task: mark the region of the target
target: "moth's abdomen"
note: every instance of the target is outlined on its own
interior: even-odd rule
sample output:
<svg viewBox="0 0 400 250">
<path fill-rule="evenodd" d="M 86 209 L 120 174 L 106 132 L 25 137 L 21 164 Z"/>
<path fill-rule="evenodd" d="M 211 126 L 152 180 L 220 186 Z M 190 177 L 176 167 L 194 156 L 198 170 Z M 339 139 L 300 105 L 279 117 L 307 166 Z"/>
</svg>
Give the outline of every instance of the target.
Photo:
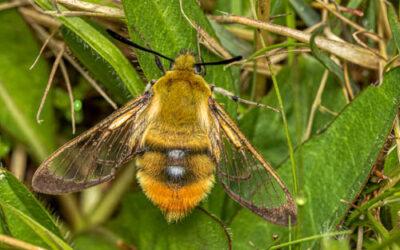
<svg viewBox="0 0 400 250">
<path fill-rule="evenodd" d="M 206 196 L 213 186 L 214 180 L 213 172 L 215 167 L 215 164 L 209 155 L 206 150 L 191 151 L 190 149 L 174 148 L 165 149 L 155 148 L 146 148 L 141 155 L 137 157 L 138 172 L 137 174 L 138 180 L 147 197 L 161 209 L 165 215 L 168 221 L 176 221 L 183 217 L 199 203 Z"/>
</svg>

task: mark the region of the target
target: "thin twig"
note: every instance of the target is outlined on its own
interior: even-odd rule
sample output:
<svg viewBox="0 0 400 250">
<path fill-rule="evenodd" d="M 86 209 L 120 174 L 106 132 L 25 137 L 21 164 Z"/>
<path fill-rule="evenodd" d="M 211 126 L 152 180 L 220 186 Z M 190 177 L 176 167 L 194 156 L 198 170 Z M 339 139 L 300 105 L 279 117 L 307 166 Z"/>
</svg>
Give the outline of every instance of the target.
<svg viewBox="0 0 400 250">
<path fill-rule="evenodd" d="M 333 116 L 338 116 L 339 114 L 337 112 L 333 111 L 326 107 L 320 104 L 319 107 L 319 111 L 323 112 L 324 113 L 328 113 L 332 115 Z"/>
<path fill-rule="evenodd" d="M 39 53 L 30 67 L 29 70 L 32 70 L 35 65 L 36 65 L 40 58 L 40 57 L 43 53 L 49 42 L 58 31 L 58 27 L 57 29 L 54 29 L 50 35 L 45 41 L 42 46 L 39 52 Z"/>
<path fill-rule="evenodd" d="M 40 119 L 40 116 L 44 106 L 46 100 L 50 89 L 52 85 L 54 78 L 56 72 L 63 55 L 65 50 L 65 46 L 62 46 L 60 51 L 58 53 L 52 67 L 48 81 L 48 82 L 45 89 L 44 94 L 41 100 L 39 108 L 37 112 L 36 119 L 37 123 L 40 123 L 44 121 Z"/>
<path fill-rule="evenodd" d="M 76 0 L 57 0 L 57 2 L 62 4 L 68 7 L 75 9 L 83 10 L 87 12 L 95 12 L 100 14 L 107 15 L 107 17 L 112 17 L 117 18 L 124 19 L 125 17 L 124 11 L 118 8 L 101 5 L 89 2 Z"/>
<path fill-rule="evenodd" d="M 224 58 L 224 59 L 228 59 L 232 57 L 230 53 L 213 37 L 206 32 L 203 28 L 188 17 L 184 11 L 183 6 L 182 0 L 179 0 L 180 6 L 180 10 L 182 14 L 189 24 L 196 30 L 201 42 L 205 47 L 218 56 Z"/>
<path fill-rule="evenodd" d="M 80 73 L 97 92 L 115 109 L 117 109 L 117 106 L 115 102 L 108 96 L 96 82 L 80 65 L 73 57 L 66 53 L 64 53 L 64 58 Z M 43 28 L 37 25 L 31 25 L 38 34 L 38 37 L 43 40 L 47 39 L 49 35 Z M 55 53 L 60 50 L 63 45 L 64 44 L 60 42 L 56 42 L 54 39 L 50 39 L 49 46 L 54 52 Z"/>
<path fill-rule="evenodd" d="M 370 32 L 363 27 L 359 25 L 351 20 L 342 15 L 333 8 L 330 8 L 328 4 L 325 3 L 320 0 L 316 0 L 320 5 L 324 7 L 324 9 L 328 11 L 345 23 L 352 27 L 358 31 L 363 31 L 366 36 L 375 41 L 379 41 L 379 36 Z"/>
<path fill-rule="evenodd" d="M 28 1 L 20 0 L 16 0 L 14 1 L 1 3 L 0 6 L 0 11 L 3 11 L 9 9 L 18 7 L 26 5 L 30 4 L 29 3 Z"/>
<path fill-rule="evenodd" d="M 397 151 L 398 163 L 400 163 L 400 123 L 398 115 L 397 114 L 395 121 L 394 129 L 395 139 Z"/>
<path fill-rule="evenodd" d="M 271 75 L 272 80 L 275 92 L 278 100 L 279 106 L 279 108 L 281 112 L 283 125 L 284 125 L 284 129 L 286 137 L 287 144 L 289 152 L 289 156 L 291 164 L 293 182 L 294 196 L 297 196 L 298 192 L 297 170 L 296 163 L 294 155 L 294 151 L 292 142 L 289 131 L 288 125 L 284 108 L 282 98 L 280 92 L 278 83 L 275 75 L 270 64 L 267 57 L 267 61 Z"/>
<path fill-rule="evenodd" d="M 347 90 L 348 96 L 348 98 L 350 101 L 354 99 L 354 95 L 353 90 L 352 88 L 350 79 L 349 74 L 348 64 L 345 62 L 344 61 L 343 66 L 344 75 L 345 85 Z"/>
<path fill-rule="evenodd" d="M 321 103 L 321 100 L 322 94 L 325 88 L 329 74 L 329 70 L 325 70 L 322 77 L 317 93 L 314 99 L 313 103 L 311 107 L 310 113 L 307 125 L 306 130 L 303 137 L 303 141 L 305 141 L 310 137 L 312 129 L 312 127 L 315 115 L 316 112 Z"/>
<path fill-rule="evenodd" d="M 0 242 L 1 242 L 9 246 L 14 247 L 18 249 L 25 250 L 47 250 L 45 249 L 20 240 L 7 235 L 1 234 L 0 235 Z"/>
<path fill-rule="evenodd" d="M 351 234 L 351 231 L 349 230 L 347 231 L 335 232 L 327 233 L 319 235 L 315 235 L 292 241 L 273 246 L 269 248 L 270 250 L 277 249 L 281 249 L 285 247 L 298 244 L 309 241 L 323 238 L 328 237 L 330 237 L 342 235 Z"/>
<path fill-rule="evenodd" d="M 338 5 L 338 9 L 339 11 L 344 12 L 357 16 L 361 17 L 364 16 L 364 12 L 358 9 L 350 8 L 344 6 Z M 316 2 L 312 2 L 311 5 L 316 8 L 321 9 L 326 9 L 327 7 L 330 9 L 335 10 L 337 9 L 335 5 L 333 4 L 329 4 L 326 6 L 322 6 L 320 3 Z"/>
<path fill-rule="evenodd" d="M 363 237 L 364 231 L 362 226 L 359 226 L 357 232 L 357 239 L 356 250 L 361 250 L 363 249 L 362 244 L 363 246 Z"/>
<path fill-rule="evenodd" d="M 71 84 L 69 76 L 65 65 L 63 61 L 61 61 L 60 66 L 63 77 L 65 81 L 66 86 L 70 102 L 71 121 L 72 129 L 72 134 L 75 134 L 76 129 L 75 122 L 74 100 Z"/>
<path fill-rule="evenodd" d="M 11 158 L 10 170 L 13 174 L 18 180 L 22 181 L 24 180 L 27 162 L 27 154 L 24 147 L 21 144 L 17 143 L 13 152 Z"/>
<path fill-rule="evenodd" d="M 364 48 L 345 42 L 334 41 L 323 37 L 317 37 L 315 40 L 317 46 L 326 51 L 346 60 L 370 69 L 377 69 L 382 60 L 381 58 L 377 58 L 375 54 Z M 221 23 L 236 23 L 245 25 L 256 28 L 268 30 L 269 31 L 283 36 L 290 37 L 302 42 L 309 43 L 312 35 L 305 32 L 275 24 L 262 22 L 257 20 L 240 16 L 231 15 L 229 16 L 212 16 L 209 18 Z"/>
<path fill-rule="evenodd" d="M 114 18 L 116 17 L 111 14 L 111 15 L 107 13 L 102 13 L 86 11 L 67 11 L 65 10 L 61 12 L 60 13 L 56 11 L 45 11 L 43 12 L 51 16 L 58 17 L 78 17 L 82 16 L 99 17 L 110 18 Z"/>
<path fill-rule="evenodd" d="M 54 30 L 54 29 L 58 29 L 61 25 L 56 19 L 48 15 L 44 14 L 43 15 L 43 11 L 39 12 L 35 9 L 24 7 L 20 7 L 18 10 L 24 17 L 30 21 L 29 23 L 34 23 L 38 25 L 38 24 Z"/>
</svg>

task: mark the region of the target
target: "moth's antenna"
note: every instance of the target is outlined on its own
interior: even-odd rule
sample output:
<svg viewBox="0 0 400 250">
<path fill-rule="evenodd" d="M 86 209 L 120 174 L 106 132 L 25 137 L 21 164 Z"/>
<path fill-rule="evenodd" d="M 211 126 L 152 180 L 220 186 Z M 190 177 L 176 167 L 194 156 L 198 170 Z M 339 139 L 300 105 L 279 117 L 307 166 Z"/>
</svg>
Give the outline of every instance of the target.
<svg viewBox="0 0 400 250">
<path fill-rule="evenodd" d="M 237 61 L 241 60 L 244 57 L 240 56 L 238 56 L 225 60 L 213 62 L 206 62 L 196 63 L 195 65 L 201 66 L 212 65 L 220 65 L 227 64 Z"/>
<path fill-rule="evenodd" d="M 174 60 L 166 56 L 165 56 L 160 53 L 155 51 L 148 48 L 143 47 L 122 36 L 115 32 L 109 29 L 107 29 L 108 34 L 114 38 L 115 39 L 121 42 L 138 49 L 144 51 L 148 52 L 165 59 L 169 61 L 174 62 Z"/>
</svg>

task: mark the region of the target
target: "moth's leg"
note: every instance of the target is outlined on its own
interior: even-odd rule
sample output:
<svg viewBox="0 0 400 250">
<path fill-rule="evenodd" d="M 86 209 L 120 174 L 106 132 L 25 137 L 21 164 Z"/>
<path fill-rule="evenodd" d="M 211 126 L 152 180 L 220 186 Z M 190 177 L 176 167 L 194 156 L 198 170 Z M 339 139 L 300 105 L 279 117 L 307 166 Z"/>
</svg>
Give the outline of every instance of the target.
<svg viewBox="0 0 400 250">
<path fill-rule="evenodd" d="M 236 102 L 238 102 L 242 103 L 259 107 L 266 108 L 270 109 L 276 112 L 279 112 L 279 110 L 275 108 L 269 106 L 256 102 L 254 102 L 249 100 L 243 99 L 239 97 L 233 93 L 229 91 L 222 88 L 218 87 L 213 84 L 210 84 L 211 91 L 214 93 L 220 94 L 227 97 Z"/>
<path fill-rule="evenodd" d="M 145 92 L 150 92 L 152 87 L 156 82 L 158 80 L 153 79 L 147 83 L 145 88 Z"/>
<path fill-rule="evenodd" d="M 160 59 L 160 57 L 155 55 L 155 62 L 157 66 L 162 72 L 164 75 L 165 73 L 166 72 L 164 67 Z"/>
</svg>

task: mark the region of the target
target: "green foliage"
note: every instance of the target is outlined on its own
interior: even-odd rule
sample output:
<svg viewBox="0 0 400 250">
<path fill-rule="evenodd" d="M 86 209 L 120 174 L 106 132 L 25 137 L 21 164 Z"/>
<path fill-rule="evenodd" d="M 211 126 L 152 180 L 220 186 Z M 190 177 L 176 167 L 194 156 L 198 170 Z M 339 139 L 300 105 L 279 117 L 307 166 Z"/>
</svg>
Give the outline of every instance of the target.
<svg viewBox="0 0 400 250">
<path fill-rule="evenodd" d="M 14 10 L 10 10 L 0 12 L 0 22 L 4 24 L 11 23 L 14 25 L 0 25 L 0 125 L 6 132 L 26 145 L 28 150 L 34 155 L 35 159 L 40 160 L 44 159 L 55 147 L 54 139 L 55 135 L 54 117 L 50 106 L 46 105 L 42 113 L 41 119 L 44 121 L 40 124 L 37 123 L 35 118 L 37 109 L 49 75 L 48 67 L 43 59 L 40 59 L 35 68 L 31 72 L 29 69 L 39 52 L 39 48 L 29 28 L 24 22 L 21 16 Z"/>
<path fill-rule="evenodd" d="M 144 195 L 139 188 L 132 189 L 133 170 L 119 175 L 115 181 L 89 191 L 84 195 L 50 200 L 47 210 L 22 183 L 29 184 L 33 171 L 59 144 L 71 136 L 56 132 L 68 130 L 69 100 L 60 71 L 55 75 L 54 84 L 60 84 L 51 90 L 41 118 L 44 122 L 37 124 L 35 116 L 49 76 L 52 60 L 45 51 L 32 71 L 28 71 L 39 51 L 39 44 L 28 24 L 38 25 L 34 19 L 25 21 L 16 10 L 0 10 L 0 156 L 3 166 L 12 170 L 15 163 L 13 145 L 22 143 L 29 154 L 25 180 L 21 182 L 5 169 L 0 168 L 0 233 L 28 243 L 48 249 L 108 250 L 127 249 L 228 249 L 232 243 L 233 249 L 299 248 L 304 249 L 349 249 L 356 244 L 358 227 L 364 229 L 364 247 L 375 249 L 399 249 L 399 192 L 400 170 L 398 145 L 396 141 L 400 128 L 395 127 L 396 133 L 392 131 L 400 103 L 400 68 L 385 71 L 398 63 L 396 47 L 400 48 L 400 27 L 395 5 L 387 5 L 387 24 L 392 36 L 382 35 L 387 47 L 388 65 L 382 65 L 383 81 L 375 86 L 369 86 L 379 78 L 378 72 L 349 67 L 350 86 L 355 94 L 354 100 L 344 87 L 346 71 L 340 65 L 344 62 L 332 60 L 315 42 L 317 31 L 308 44 L 298 43 L 291 38 L 268 33 L 269 42 L 260 48 L 248 34 L 251 29 L 235 26 L 236 31 L 229 31 L 224 24 L 211 22 L 195 1 L 182 1 L 184 13 L 190 21 L 181 12 L 179 1 L 157 0 L 134 1 L 124 0 L 120 6 L 112 1 L 96 1 L 89 2 L 125 11 L 125 19 L 100 19 L 59 15 L 52 19 L 60 24 L 60 31 L 55 39 L 63 41 L 82 66 L 119 105 L 144 91 L 144 81 L 159 78 L 163 73 L 157 68 L 153 55 L 134 49 L 119 49 L 105 31 L 105 27 L 127 31 L 133 41 L 173 58 L 183 49 L 197 53 L 197 31 L 189 22 L 193 22 L 221 43 L 231 54 L 248 56 L 248 63 L 276 49 L 291 50 L 304 45 L 311 48 L 312 54 L 296 54 L 290 51 L 287 61 L 275 61 L 273 67 L 279 94 L 273 87 L 268 64 L 265 71 L 267 89 L 259 102 L 274 107 L 280 106 L 278 95 L 282 97 L 284 112 L 280 113 L 233 103 L 226 98 L 217 97 L 228 109 L 252 143 L 277 171 L 293 194 L 294 177 L 297 185 L 298 222 L 290 228 L 272 225 L 231 200 L 218 182 L 204 203 L 178 223 L 168 224 L 161 213 Z M 251 99 L 254 94 L 257 65 L 251 69 L 234 66 L 211 66 L 207 68 L 207 81 Z M 80 131 L 83 131 L 108 112 L 103 101 L 87 85 L 78 74 L 71 77 Z M 315 25 L 322 15 L 306 0 L 271 1 L 271 15 L 297 13 L 292 16 L 271 20 L 275 23 L 295 28 Z M 341 1 L 342 6 L 364 10 L 364 17 L 358 18 L 348 13 L 343 14 L 352 21 L 362 23 L 368 31 L 377 32 L 381 16 L 379 2 L 372 0 Z M 209 12 L 220 16 L 218 10 L 244 16 L 252 16 L 258 1 L 234 1 L 220 0 Z M 355 27 L 348 27 L 342 32 L 336 18 L 328 17 L 332 22 L 327 24 L 334 34 L 346 40 Z M 294 176 L 287 144 L 287 135 L 291 138 L 295 149 L 294 158 L 297 169 Z M 203 61 L 217 61 L 221 59 L 200 44 Z M 370 176 L 373 166 L 382 168 L 387 180 Z M 54 10 L 49 0 L 34 0 L 45 11 Z M 281 113 L 285 113 L 289 131 L 284 130 Z M 58 226 L 48 209 L 61 218 Z M 375 42 L 368 37 L 364 43 L 374 48 Z M 61 12 L 75 9 L 59 4 Z M 127 55 L 134 54 L 138 61 L 130 62 Z M 0 248 L 14 249 L 0 240 Z M 329 72 L 325 86 L 322 81 L 325 71 Z M 54 115 L 54 108 L 64 111 L 62 115 Z M 170 62 L 162 59 L 165 68 L 169 70 Z M 72 233 L 68 240 L 64 235 L 66 230 Z M 68 73 L 75 72 L 67 62 Z M 351 202 L 359 208 L 352 210 Z"/>
<path fill-rule="evenodd" d="M 72 248 L 67 245 L 61 238 L 61 234 L 53 219 L 44 208 L 22 184 L 11 174 L 2 168 L 0 168 L 0 229 L 2 233 L 33 244 L 51 249 L 64 249 L 68 250 Z"/>
</svg>

